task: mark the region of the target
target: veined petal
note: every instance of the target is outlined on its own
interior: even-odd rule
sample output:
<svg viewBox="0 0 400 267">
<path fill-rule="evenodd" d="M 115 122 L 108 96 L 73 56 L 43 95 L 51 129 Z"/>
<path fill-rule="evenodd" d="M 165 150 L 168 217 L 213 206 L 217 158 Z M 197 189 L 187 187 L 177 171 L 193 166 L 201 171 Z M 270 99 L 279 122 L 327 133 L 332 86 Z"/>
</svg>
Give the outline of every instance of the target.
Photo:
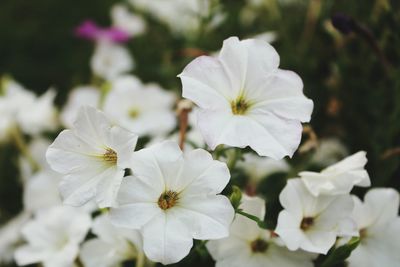
<svg viewBox="0 0 400 267">
<path fill-rule="evenodd" d="M 153 261 L 160 262 L 165 265 L 175 263 L 179 261 L 189 254 L 190 250 L 193 245 L 192 237 L 185 224 L 179 220 L 177 216 L 176 217 L 173 210 L 170 212 L 161 213 L 152 220 L 143 228 L 144 250 L 147 257 Z"/>
<path fill-rule="evenodd" d="M 135 149 L 138 138 L 138 135 L 128 131 L 118 126 L 113 126 L 108 133 L 107 131 L 106 142 L 107 147 L 113 149 L 117 154 L 117 163 L 118 167 L 123 169 L 128 168 L 132 160 L 133 153 Z"/>
<path fill-rule="evenodd" d="M 235 96 L 235 90 L 232 89 L 229 77 L 225 71 L 223 66 L 219 60 L 208 56 L 201 56 L 191 62 L 179 76 L 181 79 L 183 87 L 183 97 L 188 98 L 202 108 L 221 109 L 230 109 L 229 100 Z"/>
<path fill-rule="evenodd" d="M 184 197 L 179 200 L 175 215 L 185 222 L 194 239 L 216 239 L 228 236 L 229 232 L 229 227 L 234 217 L 234 211 L 232 206 L 227 197 L 220 195 L 208 195 L 210 196 Z"/>
</svg>

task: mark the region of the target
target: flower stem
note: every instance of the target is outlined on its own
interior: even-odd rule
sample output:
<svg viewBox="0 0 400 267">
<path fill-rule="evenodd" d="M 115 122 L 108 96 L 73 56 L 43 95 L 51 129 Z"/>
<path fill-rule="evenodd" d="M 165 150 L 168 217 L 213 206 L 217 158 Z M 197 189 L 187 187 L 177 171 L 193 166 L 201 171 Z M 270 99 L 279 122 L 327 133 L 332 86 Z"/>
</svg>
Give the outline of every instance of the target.
<svg viewBox="0 0 400 267">
<path fill-rule="evenodd" d="M 255 221 L 260 228 L 264 229 L 268 229 L 264 221 L 260 220 L 257 216 L 247 213 L 240 209 L 238 209 L 237 208 L 236 213 L 246 217 L 250 219 L 251 220 Z"/>
<path fill-rule="evenodd" d="M 233 170 L 235 167 L 238 160 L 241 159 L 242 155 L 242 153 L 241 149 L 235 148 L 234 150 L 233 148 L 233 153 L 230 158 L 228 162 L 228 166 L 229 170 Z"/>
<path fill-rule="evenodd" d="M 135 265 L 135 267 L 145 267 L 146 259 L 146 257 L 143 251 L 140 251 L 138 254 Z"/>
<path fill-rule="evenodd" d="M 11 132 L 14 142 L 16 146 L 24 157 L 26 158 L 31 166 L 32 170 L 35 172 L 39 170 L 40 168 L 39 164 L 36 162 L 29 150 L 28 146 L 25 141 L 25 139 L 22 134 L 18 127 L 12 127 Z"/>
<path fill-rule="evenodd" d="M 186 138 L 186 134 L 188 126 L 188 117 L 190 112 L 192 108 L 192 103 L 185 100 L 183 100 L 178 103 L 178 107 L 179 125 L 179 146 L 183 151 Z"/>
</svg>

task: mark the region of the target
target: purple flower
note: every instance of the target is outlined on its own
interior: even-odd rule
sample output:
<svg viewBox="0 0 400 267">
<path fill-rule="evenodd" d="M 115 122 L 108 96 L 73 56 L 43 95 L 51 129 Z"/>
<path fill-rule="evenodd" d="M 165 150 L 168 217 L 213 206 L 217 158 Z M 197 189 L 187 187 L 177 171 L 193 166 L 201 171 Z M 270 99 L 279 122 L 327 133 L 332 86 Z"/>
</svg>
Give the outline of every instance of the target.
<svg viewBox="0 0 400 267">
<path fill-rule="evenodd" d="M 130 35 L 126 32 L 116 27 L 111 27 L 103 28 L 97 25 L 94 21 L 90 20 L 86 20 L 75 29 L 75 35 L 80 38 L 94 41 L 107 40 L 116 43 L 122 43 L 126 42 L 130 39 Z"/>
</svg>

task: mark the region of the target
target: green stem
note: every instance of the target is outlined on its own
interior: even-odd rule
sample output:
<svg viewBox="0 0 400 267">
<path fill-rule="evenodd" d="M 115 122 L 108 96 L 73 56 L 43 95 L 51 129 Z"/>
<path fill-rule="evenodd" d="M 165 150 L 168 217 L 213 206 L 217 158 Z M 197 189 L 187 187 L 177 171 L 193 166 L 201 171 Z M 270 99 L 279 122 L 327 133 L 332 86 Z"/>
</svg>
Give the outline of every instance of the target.
<svg viewBox="0 0 400 267">
<path fill-rule="evenodd" d="M 136 261 L 135 267 L 144 267 L 145 265 L 146 259 L 145 255 L 143 251 L 140 251 L 138 254 Z"/>
<path fill-rule="evenodd" d="M 22 134 L 20 130 L 16 127 L 11 128 L 11 132 L 14 142 L 16 146 L 24 157 L 27 159 L 31 167 L 34 172 L 38 171 L 40 168 L 39 164 L 36 162 L 31 153 L 29 150 L 28 146 L 25 141 L 25 139 Z"/>
<path fill-rule="evenodd" d="M 255 221 L 259 227 L 263 229 L 267 229 L 267 227 L 264 221 L 260 220 L 257 216 L 247 213 L 240 209 L 238 209 L 237 208 L 236 213 L 246 217 L 250 219 L 251 220 Z"/>
<path fill-rule="evenodd" d="M 242 153 L 241 149 L 235 148 L 234 150 L 233 148 L 233 153 L 232 158 L 231 156 L 228 162 L 228 166 L 229 170 L 233 170 L 235 168 L 237 161 L 241 158 L 242 154 Z"/>
</svg>

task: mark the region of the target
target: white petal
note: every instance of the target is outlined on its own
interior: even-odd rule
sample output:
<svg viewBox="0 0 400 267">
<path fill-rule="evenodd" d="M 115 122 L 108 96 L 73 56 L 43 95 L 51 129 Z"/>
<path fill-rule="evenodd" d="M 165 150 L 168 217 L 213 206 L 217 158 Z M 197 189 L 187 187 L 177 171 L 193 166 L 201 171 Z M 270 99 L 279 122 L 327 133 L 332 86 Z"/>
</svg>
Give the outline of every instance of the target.
<svg viewBox="0 0 400 267">
<path fill-rule="evenodd" d="M 229 233 L 229 227 L 232 221 L 233 221 L 234 213 L 233 207 L 227 197 L 220 195 L 214 196 L 210 195 L 208 196 L 184 197 L 178 201 L 178 205 L 176 208 L 176 216 L 179 216 L 180 220 L 185 223 L 195 239 L 215 239 L 227 237 Z"/>
<path fill-rule="evenodd" d="M 101 174 L 101 179 L 100 177 L 96 189 L 96 201 L 100 208 L 110 207 L 115 206 L 116 202 L 117 194 L 120 188 L 121 184 L 124 174 L 124 170 L 118 170 L 115 168 L 109 168 L 108 170 Z"/>
<path fill-rule="evenodd" d="M 132 160 L 133 153 L 135 149 L 138 137 L 137 135 L 117 126 L 113 126 L 108 133 L 106 144 L 109 148 L 113 149 L 117 154 L 117 166 L 121 168 L 128 168 Z"/>
<path fill-rule="evenodd" d="M 185 154 L 185 161 L 182 172 L 181 172 L 179 181 L 174 181 L 175 185 L 171 185 L 172 188 L 177 188 L 178 191 L 183 190 L 182 195 L 209 194 L 219 194 L 226 186 L 230 179 L 230 173 L 225 163 L 213 159 L 210 153 L 202 149 L 197 149 Z"/>
<path fill-rule="evenodd" d="M 119 205 L 124 205 L 132 203 L 156 203 L 161 194 L 165 191 L 163 190 L 165 189 L 154 186 L 150 183 L 146 183 L 146 180 L 139 179 L 132 176 L 128 176 L 123 178 L 120 190 L 118 193 L 117 201 Z"/>
<path fill-rule="evenodd" d="M 250 257 L 251 257 L 251 253 L 249 244 L 246 240 L 242 240 L 235 237 L 227 237 L 227 238 L 216 240 L 211 240 L 207 242 L 206 246 L 213 259 L 216 261 L 216 267 L 237 267 L 246 266 Z"/>
<path fill-rule="evenodd" d="M 26 246 L 22 246 L 16 250 L 15 255 L 15 259 L 18 265 L 23 266 L 21 265 L 26 265 L 43 261 L 46 258 L 51 254 L 51 251 L 44 250 L 43 248 L 39 248 L 39 247 L 35 248 L 28 245 L 24 245 Z"/>
<path fill-rule="evenodd" d="M 125 259 L 115 251 L 114 245 L 103 241 L 99 239 L 91 239 L 83 244 L 80 253 L 80 258 L 85 267 L 111 267 L 115 264 Z"/>
<path fill-rule="evenodd" d="M 260 85 L 258 85 L 257 89 L 252 90 L 249 96 L 255 103 L 252 108 L 252 112 L 261 114 L 266 113 L 272 113 L 284 118 L 299 120 L 303 122 L 309 122 L 313 107 L 313 102 L 304 96 L 303 91 L 303 83 L 300 77 L 296 73 L 279 69 L 275 71 L 270 75 L 261 80 L 260 81 Z"/>
<path fill-rule="evenodd" d="M 149 203 L 143 202 L 141 203 L 135 203 L 123 205 L 117 208 L 113 208 L 110 212 L 110 217 L 112 224 L 118 227 L 122 227 L 132 229 L 139 229 L 146 224 L 150 223 L 163 213 L 161 209 L 158 207 L 157 203 Z"/>
<path fill-rule="evenodd" d="M 183 89 L 182 95 L 195 103 L 202 108 L 213 109 L 230 109 L 229 101 L 235 93 L 235 90 L 231 88 L 231 83 L 220 61 L 211 57 L 205 56 L 201 56 L 192 61 L 179 76 L 181 78 Z"/>
<path fill-rule="evenodd" d="M 163 263 L 164 265 L 169 264 L 176 263 L 188 255 L 193 244 L 192 237 L 185 224 L 178 220 L 174 213 L 173 208 L 170 212 L 162 213 L 149 222 L 143 229 L 144 249 L 145 254 L 150 260 Z"/>
<path fill-rule="evenodd" d="M 389 188 L 378 188 L 372 189 L 365 195 L 365 205 L 369 207 L 375 226 L 380 226 L 384 225 L 393 220 L 398 216 L 399 204 L 399 194 L 396 190 Z"/>
<path fill-rule="evenodd" d="M 279 236 L 287 247 L 291 250 L 296 250 L 300 248 L 305 238 L 303 233 L 300 228 L 301 218 L 297 218 L 287 211 L 285 209 L 279 213 L 277 225 L 275 231 Z"/>
</svg>

